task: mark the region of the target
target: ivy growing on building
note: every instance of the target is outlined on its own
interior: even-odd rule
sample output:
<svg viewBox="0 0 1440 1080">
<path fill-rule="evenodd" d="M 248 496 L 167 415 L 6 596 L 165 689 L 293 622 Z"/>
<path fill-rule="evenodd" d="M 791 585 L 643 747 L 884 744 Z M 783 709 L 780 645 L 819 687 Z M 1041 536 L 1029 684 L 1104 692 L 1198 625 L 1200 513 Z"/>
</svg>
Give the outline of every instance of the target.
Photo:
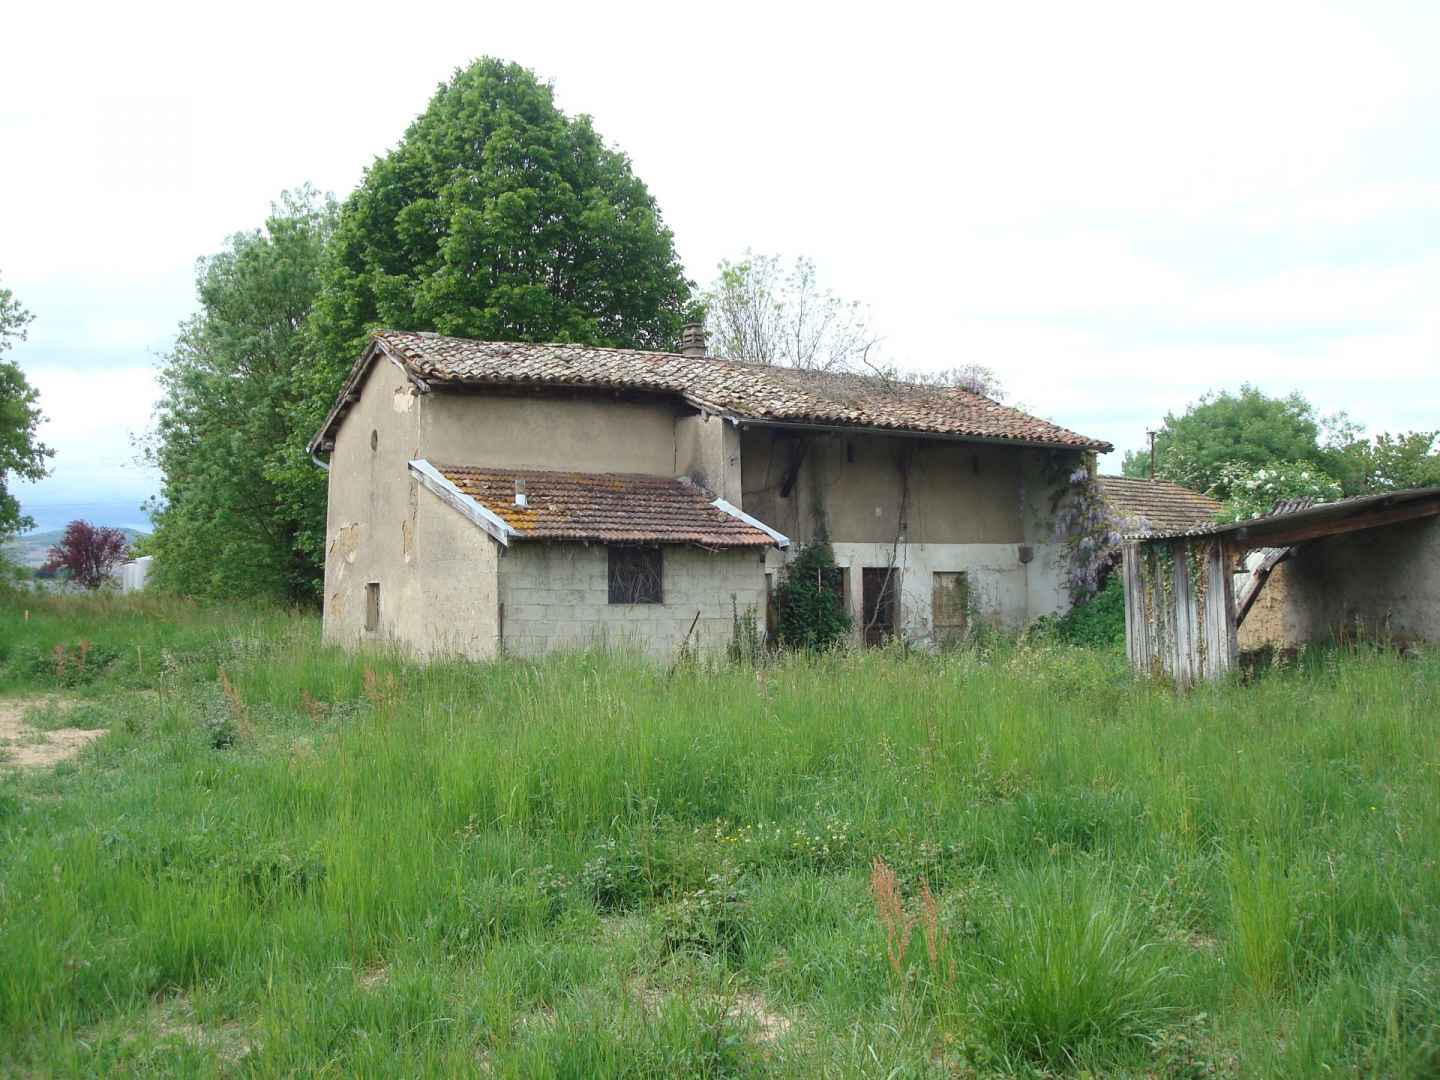
<svg viewBox="0 0 1440 1080">
<path fill-rule="evenodd" d="M 778 643 L 787 649 L 824 650 L 838 643 L 850 630 L 852 620 L 845 607 L 840 568 L 836 567 L 830 543 L 820 540 L 802 547 L 781 572 L 776 592 Z"/>
</svg>

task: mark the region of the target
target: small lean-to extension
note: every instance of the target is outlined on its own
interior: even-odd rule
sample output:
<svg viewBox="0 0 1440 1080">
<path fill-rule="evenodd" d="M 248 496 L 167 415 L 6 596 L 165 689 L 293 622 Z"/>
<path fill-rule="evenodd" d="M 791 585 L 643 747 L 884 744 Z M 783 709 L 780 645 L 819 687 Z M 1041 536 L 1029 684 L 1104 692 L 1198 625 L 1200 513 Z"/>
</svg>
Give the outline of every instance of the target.
<svg viewBox="0 0 1440 1080">
<path fill-rule="evenodd" d="M 423 459 L 408 461 L 408 467 L 421 484 L 486 532 L 502 545 L 508 547 L 511 539 L 517 532 L 501 518 L 462 491 L 429 462 Z"/>
</svg>

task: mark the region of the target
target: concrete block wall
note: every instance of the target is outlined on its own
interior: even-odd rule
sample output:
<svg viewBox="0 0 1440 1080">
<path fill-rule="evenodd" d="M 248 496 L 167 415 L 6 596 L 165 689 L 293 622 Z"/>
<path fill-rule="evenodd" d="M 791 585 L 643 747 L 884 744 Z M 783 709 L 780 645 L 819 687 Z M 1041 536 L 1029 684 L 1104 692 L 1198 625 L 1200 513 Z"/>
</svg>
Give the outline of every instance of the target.
<svg viewBox="0 0 1440 1080">
<path fill-rule="evenodd" d="M 765 589 L 763 551 L 752 549 L 713 551 L 669 544 L 663 548 L 662 604 L 610 604 L 608 594 L 608 548 L 602 544 L 554 544 L 515 542 L 505 551 L 498 564 L 499 594 L 503 607 L 501 637 L 506 653 L 532 657 L 557 648 L 583 648 L 600 645 L 634 649 L 660 659 L 674 656 L 699 612 L 691 642 L 703 652 L 724 649 L 733 638 L 732 597 L 742 619 L 750 617 L 763 632 Z"/>
</svg>

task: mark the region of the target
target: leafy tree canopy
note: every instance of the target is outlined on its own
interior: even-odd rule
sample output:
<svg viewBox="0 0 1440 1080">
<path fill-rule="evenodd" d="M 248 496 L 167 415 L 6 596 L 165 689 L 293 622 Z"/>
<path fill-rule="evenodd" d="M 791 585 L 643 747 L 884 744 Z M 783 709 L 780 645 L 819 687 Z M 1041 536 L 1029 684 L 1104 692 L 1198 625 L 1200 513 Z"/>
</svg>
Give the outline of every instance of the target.
<svg viewBox="0 0 1440 1080">
<path fill-rule="evenodd" d="M 1347 495 L 1440 485 L 1440 452 L 1436 449 L 1440 431 L 1417 431 L 1395 435 L 1383 433 L 1370 440 L 1356 438 L 1330 449 L 1327 455 L 1327 468 L 1342 484 Z"/>
<path fill-rule="evenodd" d="M 18 500 L 9 490 L 10 478 L 15 477 L 35 481 L 47 474 L 46 461 L 54 452 L 37 439 L 37 429 L 43 418 L 38 403 L 38 393 L 28 382 L 17 364 L 9 360 L 0 360 L 0 540 L 31 528 L 34 521 L 21 513 Z M 16 342 L 25 340 L 33 315 L 22 306 L 11 290 L 0 286 L 0 357 Z"/>
<path fill-rule="evenodd" d="M 1238 393 L 1209 392 L 1179 416 L 1169 413 L 1155 440 L 1157 475 L 1196 490 L 1214 492 L 1221 500 L 1227 495 L 1222 467 L 1233 463 L 1259 468 L 1278 461 L 1321 462 L 1320 425 L 1311 406 L 1298 392 L 1285 397 L 1269 397 L 1253 386 L 1243 385 Z M 1127 476 L 1147 476 L 1149 471 L 1149 453 L 1145 451 L 1127 453 L 1122 469 Z"/>
<path fill-rule="evenodd" d="M 291 448 L 309 436 L 294 423 L 305 389 L 304 326 L 319 288 L 322 251 L 337 216 L 334 202 L 307 187 L 283 194 L 262 229 L 234 235 L 223 252 L 198 261 L 196 279 L 200 311 L 185 323 L 161 370 L 162 398 L 146 453 L 162 474 L 162 493 L 153 510 L 157 584 L 192 595 L 215 597 L 262 595 L 293 602 L 317 597 L 320 574 L 318 553 L 323 543 L 323 474 L 308 463 L 297 473 Z"/>
<path fill-rule="evenodd" d="M 425 330 L 489 340 L 570 341 L 616 346 L 672 348 L 691 305 L 690 287 L 656 203 L 623 154 L 606 146 L 587 116 L 567 117 L 554 104 L 552 89 L 523 67 L 487 57 L 458 72 L 437 93 L 394 150 L 372 164 L 359 187 L 344 203 L 314 321 L 315 338 L 331 387 L 359 353 L 368 330 L 378 327 Z"/>
<path fill-rule="evenodd" d="M 62 570 L 67 573 L 69 580 L 87 589 L 95 590 L 110 580 L 115 571 L 126 558 L 129 548 L 128 538 L 122 529 L 110 527 L 98 527 L 81 519 L 69 523 L 60 541 L 49 549 L 45 570 L 51 573 Z"/>
</svg>

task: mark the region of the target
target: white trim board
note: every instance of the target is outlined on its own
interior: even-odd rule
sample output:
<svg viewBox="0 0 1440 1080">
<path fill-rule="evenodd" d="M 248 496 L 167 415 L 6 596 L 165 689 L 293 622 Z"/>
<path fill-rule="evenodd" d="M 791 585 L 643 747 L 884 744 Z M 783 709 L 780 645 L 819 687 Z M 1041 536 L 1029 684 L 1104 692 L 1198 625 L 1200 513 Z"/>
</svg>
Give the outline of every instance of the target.
<svg viewBox="0 0 1440 1080">
<path fill-rule="evenodd" d="M 790 544 L 789 538 L 752 516 L 722 498 L 716 498 L 710 505 L 724 512 L 767 534 L 775 541 L 777 546 L 782 549 L 788 548 Z"/>
<path fill-rule="evenodd" d="M 503 546 L 509 547 L 510 537 L 517 535 L 516 531 L 498 516 L 458 488 L 425 459 L 408 461 L 408 468 L 422 485 L 435 494 L 443 501 L 482 529 Z"/>
</svg>

